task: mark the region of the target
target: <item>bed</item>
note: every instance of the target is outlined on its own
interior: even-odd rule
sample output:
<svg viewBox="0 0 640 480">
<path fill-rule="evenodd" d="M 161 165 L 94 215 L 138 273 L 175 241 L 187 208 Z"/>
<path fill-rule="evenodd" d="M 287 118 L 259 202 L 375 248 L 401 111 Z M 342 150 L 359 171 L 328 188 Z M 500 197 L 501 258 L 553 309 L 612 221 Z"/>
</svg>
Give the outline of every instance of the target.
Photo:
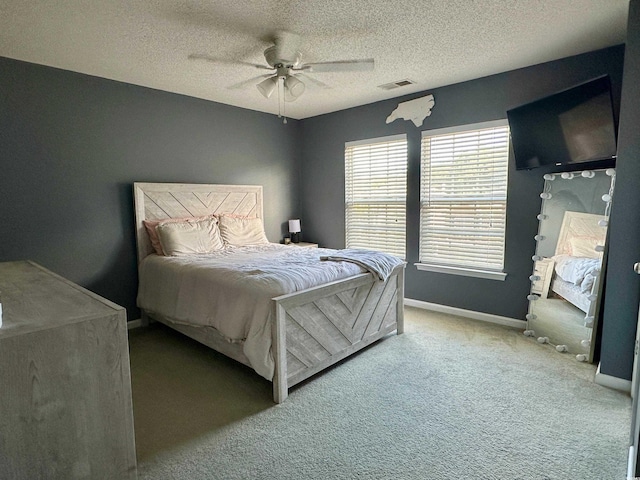
<svg viewBox="0 0 640 480">
<path fill-rule="evenodd" d="M 276 403 L 284 402 L 291 387 L 393 332 L 403 333 L 404 261 L 389 268 L 382 280 L 375 271 L 365 271 L 357 261 L 342 262 L 336 256 L 341 250 L 313 249 L 275 244 L 228 248 L 205 255 L 193 255 L 194 263 L 189 264 L 189 256 L 163 256 L 157 254 L 144 223 L 184 218 L 204 218 L 214 214 L 219 220 L 236 218 L 263 221 L 263 193 L 262 186 L 158 183 L 134 183 L 134 198 L 139 281 L 138 303 L 143 324 L 156 320 L 250 367 L 273 383 L 273 398 Z M 288 276 L 259 291 L 254 288 L 267 271 L 271 283 L 269 267 L 262 258 L 263 254 L 272 255 L 283 263 L 276 268 Z M 240 309 L 251 308 L 251 316 L 261 322 L 258 327 L 234 327 L 237 317 L 244 316 Z M 250 273 L 260 272 L 256 280 L 242 280 L 238 273 L 230 269 L 239 265 Z M 307 268 L 321 271 L 319 285 L 308 280 Z M 215 274 L 205 265 L 212 262 L 229 269 Z M 223 276 L 226 280 L 213 286 L 204 283 L 219 281 Z M 207 288 L 213 293 L 205 300 Z M 257 353 L 251 348 L 260 343 Z M 171 298 L 180 299 L 172 304 Z"/>
<path fill-rule="evenodd" d="M 605 216 L 578 212 L 567 211 L 564 215 L 556 247 L 555 254 L 552 258 L 554 265 L 554 270 L 550 288 L 554 292 L 584 312 L 588 317 L 593 316 L 598 289 L 603 247 L 607 229 L 600 225 Z"/>
</svg>

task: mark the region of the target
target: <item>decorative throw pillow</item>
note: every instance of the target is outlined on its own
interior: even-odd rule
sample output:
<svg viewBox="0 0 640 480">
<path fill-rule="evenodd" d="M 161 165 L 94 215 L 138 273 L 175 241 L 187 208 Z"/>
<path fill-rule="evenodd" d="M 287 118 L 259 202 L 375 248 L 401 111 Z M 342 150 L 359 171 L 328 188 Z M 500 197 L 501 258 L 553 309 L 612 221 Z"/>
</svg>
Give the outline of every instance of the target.
<svg viewBox="0 0 640 480">
<path fill-rule="evenodd" d="M 142 220 L 146 230 L 152 246 L 156 254 L 160 255 L 164 255 L 156 229 L 159 224 L 163 223 L 171 223 L 194 222 L 205 219 L 214 219 L 217 221 L 216 217 L 212 215 L 206 215 L 206 216 L 174 218 L 168 218 L 160 220 Z"/>
<path fill-rule="evenodd" d="M 211 253 L 224 248 L 217 222 L 215 218 L 209 218 L 197 221 L 177 222 L 168 222 L 160 223 L 156 228 L 162 249 L 165 255 L 176 256 Z"/>
<path fill-rule="evenodd" d="M 256 245 L 269 243 L 264 230 L 262 219 L 258 218 L 239 217 L 228 215 L 223 215 L 219 217 L 220 233 L 225 244 L 235 246 Z"/>
</svg>

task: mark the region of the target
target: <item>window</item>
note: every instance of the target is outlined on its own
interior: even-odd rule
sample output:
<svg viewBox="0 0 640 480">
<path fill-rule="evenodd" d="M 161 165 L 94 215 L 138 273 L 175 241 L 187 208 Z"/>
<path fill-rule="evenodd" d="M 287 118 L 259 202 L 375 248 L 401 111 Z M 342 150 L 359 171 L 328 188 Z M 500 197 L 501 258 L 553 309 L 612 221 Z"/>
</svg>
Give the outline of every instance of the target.
<svg viewBox="0 0 640 480">
<path fill-rule="evenodd" d="M 505 230 L 509 132 L 506 120 L 423 132 L 421 154 L 421 188 L 419 269 L 437 271 L 489 278 L 503 279 Z"/>
<path fill-rule="evenodd" d="M 407 169 L 407 143 L 405 135 L 393 136 L 356 142 L 348 142 L 345 146 L 345 173 L 346 191 L 345 206 L 346 228 L 346 248 L 364 248 L 389 253 L 405 259 L 406 199 Z"/>
</svg>

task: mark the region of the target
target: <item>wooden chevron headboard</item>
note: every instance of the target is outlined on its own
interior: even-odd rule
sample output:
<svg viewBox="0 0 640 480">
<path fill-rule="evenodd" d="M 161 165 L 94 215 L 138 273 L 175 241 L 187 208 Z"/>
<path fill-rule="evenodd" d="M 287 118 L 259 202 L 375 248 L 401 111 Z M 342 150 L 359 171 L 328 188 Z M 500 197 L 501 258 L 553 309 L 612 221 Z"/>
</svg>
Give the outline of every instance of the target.
<svg viewBox="0 0 640 480">
<path fill-rule="evenodd" d="M 174 183 L 141 183 L 137 182 L 133 185 L 134 197 L 137 252 L 139 262 L 153 251 L 143 223 L 144 220 L 156 220 L 197 216 L 212 214 L 232 214 L 263 218 L 263 187 L 256 185 L 182 184 Z"/>
<path fill-rule="evenodd" d="M 606 218 L 602 215 L 570 211 L 565 211 L 556 247 L 555 255 L 564 254 L 571 254 L 572 249 L 571 245 L 572 239 L 576 238 L 586 242 L 587 244 L 600 245 L 604 246 L 606 239 L 606 229 L 599 225 L 599 222 Z M 589 258 L 602 258 L 602 252 L 594 250 L 590 253 Z"/>
</svg>

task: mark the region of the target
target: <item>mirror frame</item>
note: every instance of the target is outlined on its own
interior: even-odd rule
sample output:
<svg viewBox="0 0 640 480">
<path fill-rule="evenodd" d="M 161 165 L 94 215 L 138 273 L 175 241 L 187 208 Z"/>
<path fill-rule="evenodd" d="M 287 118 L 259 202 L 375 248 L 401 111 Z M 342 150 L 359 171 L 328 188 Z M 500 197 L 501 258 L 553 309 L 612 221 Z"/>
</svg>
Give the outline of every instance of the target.
<svg viewBox="0 0 640 480">
<path fill-rule="evenodd" d="M 530 277 L 531 287 L 527 298 L 529 302 L 526 318 L 527 322 L 527 329 L 524 334 L 530 337 L 537 337 L 537 342 L 543 344 L 548 343 L 556 347 L 557 352 L 568 352 L 568 346 L 551 342 L 549 338 L 543 335 L 538 336 L 531 322 L 538 318 L 535 313 L 534 305 L 547 290 L 547 286 L 554 272 L 548 273 L 543 277 L 539 277 L 536 267 L 536 263 L 551 256 L 547 255 L 541 255 L 543 248 L 541 246 L 545 239 L 544 234 L 544 221 L 549 219 L 545 207 L 552 196 L 553 182 L 559 178 L 569 180 L 578 177 L 587 179 L 596 177 L 597 173 L 603 173 L 610 178 L 609 191 L 601 196 L 601 200 L 605 203 L 603 216 L 599 213 L 593 215 L 603 218 L 597 223 L 599 227 L 607 228 L 604 238 L 604 245 L 596 246 L 595 251 L 600 254 L 592 258 L 599 258 L 599 274 L 595 277 L 594 285 L 588 297 L 597 296 L 593 299 L 589 298 L 590 304 L 585 316 L 585 328 L 591 329 L 587 339 L 589 343 L 588 355 L 582 352 L 576 354 L 576 360 L 593 362 L 595 351 L 595 332 L 597 332 L 599 314 L 601 305 L 603 285 L 602 279 L 606 269 L 609 219 L 615 184 L 615 168 L 588 170 L 573 172 L 562 172 L 546 174 L 543 177 L 545 181 L 544 189 L 540 196 L 542 200 L 540 213 L 537 217 L 539 221 L 538 232 L 534 238 L 536 242 L 536 251 L 533 257 L 533 271 Z M 563 218 L 558 237 L 566 226 Z M 545 282 L 541 290 L 539 283 L 540 279 Z M 579 214 L 568 218 L 576 217 L 580 221 L 580 216 L 585 213 Z M 557 239 L 554 248 L 557 254 L 558 242 Z M 563 215 L 572 211 L 565 208 Z M 584 216 L 582 220 L 587 221 L 588 217 Z"/>
</svg>

